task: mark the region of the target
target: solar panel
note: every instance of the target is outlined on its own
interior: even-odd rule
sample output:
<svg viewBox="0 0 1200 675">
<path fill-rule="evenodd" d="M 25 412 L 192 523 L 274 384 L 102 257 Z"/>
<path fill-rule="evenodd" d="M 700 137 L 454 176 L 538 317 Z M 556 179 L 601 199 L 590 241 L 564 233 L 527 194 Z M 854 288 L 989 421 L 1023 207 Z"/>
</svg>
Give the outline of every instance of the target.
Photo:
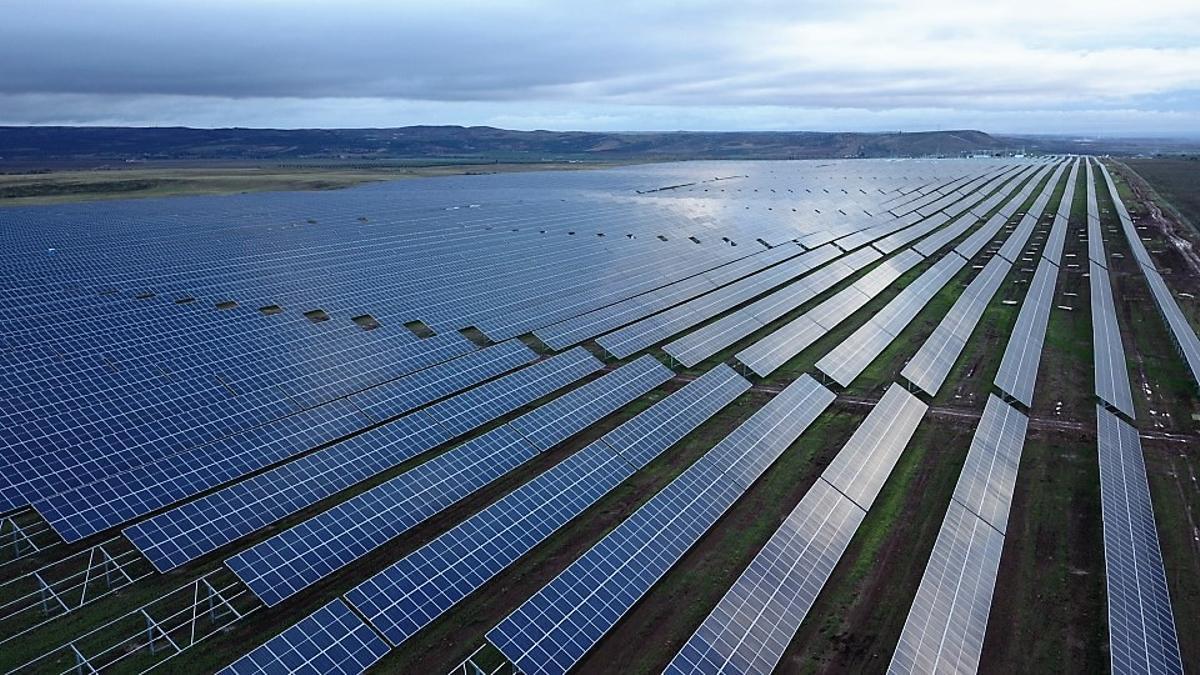
<svg viewBox="0 0 1200 675">
<path fill-rule="evenodd" d="M 989 395 L 983 414 L 975 431 L 969 451 L 954 493 L 954 499 L 1003 535 L 1006 531 L 1008 515 L 1029 418 L 993 395 Z"/>
<path fill-rule="evenodd" d="M 416 412 L 223 489 L 126 528 L 122 533 L 162 572 L 210 552 L 257 529 L 315 503 L 377 473 L 389 469 L 475 427 L 460 422 L 468 416 L 476 426 L 525 405 L 603 368 L 603 364 L 581 348 L 575 348 Z M 452 399 L 463 403 L 452 408 L 453 414 L 437 415 Z"/>
<path fill-rule="evenodd" d="M 1039 264 L 1022 305 L 995 378 L 995 384 L 1006 393 L 1027 406 L 1031 406 L 1033 395 L 1058 274 L 1058 268 L 1043 258 Z"/>
<path fill-rule="evenodd" d="M 1132 419 L 1135 415 L 1123 346 L 1107 270 L 1094 261 L 1090 261 L 1090 276 L 1089 280 L 1092 314 L 1095 378 L 1095 393 L 1101 399 L 1127 415 Z"/>
<path fill-rule="evenodd" d="M 355 560 L 613 412 L 674 376 L 672 372 L 652 357 L 644 356 L 498 427 L 227 559 L 226 564 L 265 603 L 272 606 Z"/>
<path fill-rule="evenodd" d="M 863 509 L 868 510 L 929 407 L 898 384 L 893 383 L 848 441 L 823 472 L 822 477 Z"/>
<path fill-rule="evenodd" d="M 1004 539 L 1003 535 L 956 502 L 951 502 L 887 672 L 897 674 L 947 672 L 977 673 Z"/>
<path fill-rule="evenodd" d="M 407 412 L 423 404 L 535 360 L 537 355 L 518 341 L 497 344 L 401 378 L 383 386 L 351 397 L 349 401 L 335 401 L 186 453 L 179 454 L 34 503 L 34 507 L 68 541 L 75 541 L 135 518 L 359 430 L 369 422 L 361 414 L 380 420 Z"/>
<path fill-rule="evenodd" d="M 864 249 L 827 264 L 756 301 L 666 345 L 663 350 L 686 366 L 691 367 L 757 330 L 831 288 L 878 258 L 878 253 Z M 817 251 L 832 251 L 834 247 L 826 246 Z"/>
<path fill-rule="evenodd" d="M 596 342 L 616 358 L 624 358 L 752 299 L 811 270 L 810 256 L 820 258 L 827 254 L 809 252 L 774 266 L 631 325 L 601 336 Z"/>
<path fill-rule="evenodd" d="M 999 250 L 997 254 L 1014 263 L 1018 261 L 1043 213 L 1047 202 L 1054 191 L 1067 165 L 1059 164 L 1049 180 L 1043 188 L 1034 204 L 1024 216 Z"/>
<path fill-rule="evenodd" d="M 1165 323 L 1168 327 L 1176 345 L 1191 373 L 1194 382 L 1200 383 L 1200 341 L 1159 273 L 1153 267 L 1143 267 L 1142 270 Z"/>
<path fill-rule="evenodd" d="M 248 653 L 221 671 L 221 675 L 254 675 L 284 673 L 299 673 L 315 675 L 331 673 L 346 675 L 361 673 L 378 661 L 389 649 L 386 643 L 377 635 L 338 598 L 331 602 L 262 645 Z"/>
<path fill-rule="evenodd" d="M 898 337 L 902 331 L 967 262 L 956 254 L 950 253 L 930 267 L 845 340 L 818 361 L 815 366 L 845 388 L 856 378 Z"/>
<path fill-rule="evenodd" d="M 562 673 L 572 667 L 693 544 L 747 488 L 833 400 L 834 395 L 805 375 L 785 389 L 513 613 L 488 633 L 488 640 L 525 674 Z"/>
<path fill-rule="evenodd" d="M 1182 673 L 1183 669 L 1164 567 L 1155 527 L 1155 522 L 1141 445 L 1136 429 L 1098 405 L 1096 409 L 1106 572 L 1108 596 L 1109 649 L 1112 671 L 1116 673 Z"/>
<path fill-rule="evenodd" d="M 1103 164 L 1098 164 L 1101 174 L 1104 178 L 1115 207 L 1120 218 L 1125 238 L 1138 262 L 1150 288 L 1157 307 L 1191 373 L 1194 382 L 1200 383 L 1200 339 L 1180 309 L 1169 288 L 1156 268 L 1128 214 L 1122 199 L 1117 191 L 1109 173 Z"/>
<path fill-rule="evenodd" d="M 764 378 L 769 375 L 815 342 L 827 332 L 825 328 L 815 322 L 805 314 L 793 320 L 736 354 L 736 359 Z"/>
<path fill-rule="evenodd" d="M 499 573 L 619 484 L 747 390 L 751 385 L 723 363 L 601 438 L 420 549 L 351 590 L 345 597 L 396 646 Z"/>
<path fill-rule="evenodd" d="M 988 305 L 1011 268 L 1011 264 L 996 255 L 971 282 L 920 349 L 901 371 L 901 375 L 931 395 L 935 395 L 945 380 Z"/>
<path fill-rule="evenodd" d="M 1060 200 L 1057 212 L 1045 245 L 1043 249 L 1043 256 L 1056 265 L 1060 264 L 1065 242 L 1078 174 L 1079 163 L 1077 159 L 1072 164 L 1063 193 Z"/>
<path fill-rule="evenodd" d="M 674 675 L 697 673 L 767 673 L 773 670 L 865 516 L 865 512 L 823 480 L 818 479 L 732 587 L 669 664 L 665 672 Z"/>
<path fill-rule="evenodd" d="M 703 672 L 769 672 L 773 670 L 849 543 L 928 407 L 894 383 L 807 493 L 669 665 L 668 673 Z"/>
</svg>

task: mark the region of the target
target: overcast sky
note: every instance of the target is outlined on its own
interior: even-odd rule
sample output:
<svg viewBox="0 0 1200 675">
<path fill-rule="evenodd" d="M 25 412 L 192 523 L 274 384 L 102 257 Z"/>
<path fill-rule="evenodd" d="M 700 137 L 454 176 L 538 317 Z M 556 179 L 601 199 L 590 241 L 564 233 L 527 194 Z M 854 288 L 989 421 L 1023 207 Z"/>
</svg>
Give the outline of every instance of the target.
<svg viewBox="0 0 1200 675">
<path fill-rule="evenodd" d="M 412 124 L 484 124 L 517 129 L 602 130 L 864 130 L 977 128 L 992 132 L 1165 135 L 1200 135 L 1200 0 L 1076 1 L 1052 0 L 949 0 L 928 3 L 736 0 L 674 2 L 593 0 L 463 2 L 451 0 L 0 0 L 0 124 L 73 124 L 314 127 L 398 126 Z"/>
</svg>

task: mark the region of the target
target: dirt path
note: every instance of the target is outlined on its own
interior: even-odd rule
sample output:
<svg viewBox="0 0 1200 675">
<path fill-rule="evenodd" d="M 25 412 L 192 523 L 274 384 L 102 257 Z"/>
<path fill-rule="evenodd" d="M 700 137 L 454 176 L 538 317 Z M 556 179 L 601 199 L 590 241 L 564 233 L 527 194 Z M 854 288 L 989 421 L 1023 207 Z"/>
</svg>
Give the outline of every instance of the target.
<svg viewBox="0 0 1200 675">
<path fill-rule="evenodd" d="M 1177 229 L 1180 225 L 1174 218 L 1170 218 L 1165 215 L 1155 199 L 1150 196 L 1155 194 L 1144 179 L 1133 170 L 1122 164 L 1121 173 L 1132 190 L 1136 198 L 1148 208 L 1151 222 L 1159 229 L 1187 263 L 1193 275 L 1200 275 L 1200 256 L 1196 252 L 1190 240 L 1179 234 Z"/>
<path fill-rule="evenodd" d="M 1067 420 L 1038 416 L 1029 416 L 1029 427 L 1035 429 L 1080 433 L 1094 436 L 1095 430 L 1091 424 L 1073 420 Z M 982 417 L 982 410 L 943 406 L 930 407 L 927 415 L 937 417 L 974 423 Z M 1182 444 L 1200 444 L 1200 435 L 1140 430 L 1138 435 L 1143 439 Z M 840 394 L 834 404 L 859 408 L 872 408 L 877 404 L 879 399 L 875 397 L 852 396 Z M 777 394 L 783 391 L 784 387 L 759 384 L 751 386 L 752 390 L 772 394 Z M 678 374 L 672 379 L 687 383 L 696 379 L 693 375 Z"/>
</svg>

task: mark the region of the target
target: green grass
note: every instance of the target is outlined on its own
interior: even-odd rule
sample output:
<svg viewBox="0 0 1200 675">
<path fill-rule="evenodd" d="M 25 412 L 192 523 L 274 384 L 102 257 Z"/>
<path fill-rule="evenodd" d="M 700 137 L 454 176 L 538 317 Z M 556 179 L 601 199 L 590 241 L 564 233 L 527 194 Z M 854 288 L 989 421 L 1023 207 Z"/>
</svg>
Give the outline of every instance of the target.
<svg viewBox="0 0 1200 675">
<path fill-rule="evenodd" d="M 1170 206 L 1172 211 L 1186 223 L 1190 223 L 1194 230 L 1200 229 L 1200 159 L 1130 159 L 1122 162 L 1148 182 L 1155 192 Z"/>
</svg>

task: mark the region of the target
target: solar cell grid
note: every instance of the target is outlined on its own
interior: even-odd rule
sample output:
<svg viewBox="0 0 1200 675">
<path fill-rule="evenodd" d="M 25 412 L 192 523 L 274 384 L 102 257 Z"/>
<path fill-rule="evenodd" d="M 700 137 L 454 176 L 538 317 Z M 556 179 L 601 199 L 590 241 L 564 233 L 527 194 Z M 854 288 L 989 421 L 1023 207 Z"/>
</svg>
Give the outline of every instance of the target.
<svg viewBox="0 0 1200 675">
<path fill-rule="evenodd" d="M 572 667 L 689 548 L 744 491 L 754 471 L 762 472 L 829 404 L 834 396 L 806 375 L 789 386 L 574 563 L 490 632 L 487 639 L 524 673 L 561 673 Z M 730 469 L 737 477 L 725 474 Z"/>
<path fill-rule="evenodd" d="M 1101 399 L 1132 418 L 1135 416 L 1124 351 L 1109 276 L 1106 269 L 1094 261 L 1090 261 L 1089 284 L 1092 310 L 1095 380 L 1095 393 Z"/>
<path fill-rule="evenodd" d="M 1032 280 L 1003 355 L 994 381 L 997 386 L 1015 399 L 1027 406 L 1031 406 L 1047 327 L 1059 269 L 1044 258 L 1040 262 Z"/>
<path fill-rule="evenodd" d="M 929 407 L 898 384 L 893 383 L 863 422 L 822 473 L 822 477 L 864 510 L 868 510 Z"/>
<path fill-rule="evenodd" d="M 928 406 L 894 383 L 819 478 L 669 665 L 667 672 L 746 673 L 772 671 L 829 577 Z"/>
<path fill-rule="evenodd" d="M 492 430 L 360 494 L 227 560 L 226 564 L 269 606 L 277 603 L 372 550 L 602 418 L 669 379 L 673 373 L 647 355 L 563 395 L 498 428 Z"/>
<path fill-rule="evenodd" d="M 399 644 L 535 546 L 653 458 L 745 391 L 750 385 L 727 366 L 721 365 L 617 428 L 445 534 L 349 592 L 346 598 L 395 644 Z"/>
<path fill-rule="evenodd" d="M 483 385 L 490 393 L 483 400 L 471 395 L 476 389 L 455 396 L 469 398 L 473 403 L 464 409 L 471 411 L 476 425 L 463 428 L 461 424 L 444 424 L 445 418 L 436 415 L 432 406 L 181 506 L 125 529 L 124 533 L 160 571 L 167 571 L 331 495 L 381 471 L 394 466 L 513 409 L 533 401 L 602 368 L 603 364 L 579 347 Z"/>
<path fill-rule="evenodd" d="M 889 673 L 977 672 L 994 588 L 1003 546 L 1003 535 L 956 502 L 951 502 L 888 669 Z"/>
<path fill-rule="evenodd" d="M 823 480 L 818 480 L 670 663 L 664 672 L 679 675 L 687 673 L 765 673 L 773 670 L 864 517 L 865 512 Z"/>
<path fill-rule="evenodd" d="M 901 372 L 902 376 L 931 395 L 935 395 L 945 380 L 986 308 L 1011 268 L 1011 264 L 996 255 L 989 261 L 959 297 L 935 330 Z"/>
<path fill-rule="evenodd" d="M 379 660 L 388 650 L 387 644 L 380 638 L 338 598 L 320 609 L 309 617 L 242 657 L 221 671 L 222 675 L 252 675 L 286 673 L 321 674 L 334 673 L 345 675 L 361 673 Z"/>
<path fill-rule="evenodd" d="M 1111 666 L 1114 673 L 1183 673 L 1169 592 L 1157 535 L 1142 450 L 1137 430 L 1102 407 L 1096 406 L 1107 590 Z"/>
<path fill-rule="evenodd" d="M 993 395 L 989 395 L 983 414 L 975 431 L 953 498 L 1001 534 L 1006 532 L 1007 520 L 1028 423 L 1028 418 Z"/>
</svg>

